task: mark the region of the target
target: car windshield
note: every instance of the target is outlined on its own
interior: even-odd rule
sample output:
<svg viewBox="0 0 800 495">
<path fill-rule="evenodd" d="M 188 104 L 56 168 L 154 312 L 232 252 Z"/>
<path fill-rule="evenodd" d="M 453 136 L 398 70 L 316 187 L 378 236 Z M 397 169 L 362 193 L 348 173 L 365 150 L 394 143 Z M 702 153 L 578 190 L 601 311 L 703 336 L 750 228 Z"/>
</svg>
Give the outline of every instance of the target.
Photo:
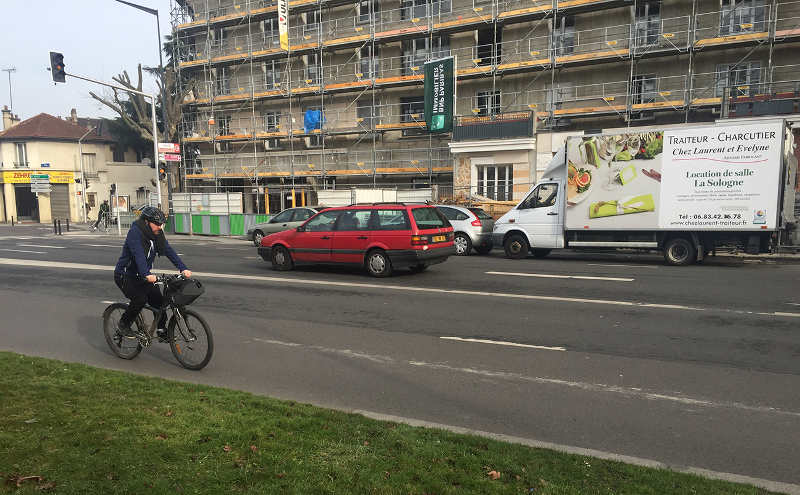
<svg viewBox="0 0 800 495">
<path fill-rule="evenodd" d="M 419 230 L 420 229 L 445 228 L 451 226 L 444 216 L 437 208 L 431 207 L 423 207 L 412 209 L 412 214 Z"/>
<path fill-rule="evenodd" d="M 494 217 L 492 217 L 487 213 L 483 210 L 480 208 L 475 207 L 471 208 L 468 208 L 471 212 L 475 214 L 479 219 L 485 219 L 490 220 Z"/>
</svg>

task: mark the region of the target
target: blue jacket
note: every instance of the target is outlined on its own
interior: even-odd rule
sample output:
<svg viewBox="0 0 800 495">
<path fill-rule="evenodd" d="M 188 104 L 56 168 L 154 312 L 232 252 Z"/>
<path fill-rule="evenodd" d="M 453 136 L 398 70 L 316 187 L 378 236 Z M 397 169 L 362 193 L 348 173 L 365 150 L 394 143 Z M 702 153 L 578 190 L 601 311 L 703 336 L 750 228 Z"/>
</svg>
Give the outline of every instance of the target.
<svg viewBox="0 0 800 495">
<path fill-rule="evenodd" d="M 129 229 L 123 249 L 115 268 L 115 274 L 122 274 L 126 277 L 143 278 L 150 274 L 157 253 L 154 243 L 150 243 L 150 247 L 146 253 L 143 246 L 148 242 L 137 225 L 133 224 Z M 179 271 L 187 270 L 187 268 L 178 255 L 165 239 L 166 247 L 166 255 Z"/>
</svg>

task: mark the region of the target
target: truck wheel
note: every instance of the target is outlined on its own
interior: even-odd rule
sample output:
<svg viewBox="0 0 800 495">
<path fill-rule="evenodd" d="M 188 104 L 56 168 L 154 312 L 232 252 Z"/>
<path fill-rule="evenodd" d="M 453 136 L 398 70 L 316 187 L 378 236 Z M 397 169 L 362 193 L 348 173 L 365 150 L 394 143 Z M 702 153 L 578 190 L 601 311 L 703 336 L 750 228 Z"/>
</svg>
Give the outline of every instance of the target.
<svg viewBox="0 0 800 495">
<path fill-rule="evenodd" d="M 529 249 L 529 245 L 527 239 L 520 234 L 515 233 L 507 237 L 504 242 L 505 257 L 513 259 L 523 259 L 528 255 Z"/>
<path fill-rule="evenodd" d="M 532 251 L 534 258 L 544 258 L 550 254 L 551 250 L 552 249 L 540 249 L 534 248 Z"/>
<path fill-rule="evenodd" d="M 692 242 L 687 239 L 680 237 L 676 237 L 668 240 L 664 248 L 664 257 L 666 262 L 671 265 L 678 266 L 682 266 L 691 264 L 695 262 L 697 254 L 696 249 Z"/>
</svg>

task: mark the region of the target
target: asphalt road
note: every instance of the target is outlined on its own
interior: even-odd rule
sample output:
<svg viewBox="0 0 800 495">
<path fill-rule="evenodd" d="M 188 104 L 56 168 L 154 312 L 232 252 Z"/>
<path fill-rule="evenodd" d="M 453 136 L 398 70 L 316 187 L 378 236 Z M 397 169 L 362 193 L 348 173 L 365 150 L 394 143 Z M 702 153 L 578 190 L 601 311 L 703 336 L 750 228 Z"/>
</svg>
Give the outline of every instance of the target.
<svg viewBox="0 0 800 495">
<path fill-rule="evenodd" d="M 206 285 L 207 292 L 194 306 L 212 325 L 216 342 L 215 357 L 203 372 L 189 372 L 180 368 L 164 345 L 149 349 L 133 362 L 116 359 L 106 347 L 99 318 L 108 301 L 121 299 L 110 275 L 122 242 L 113 236 L 87 235 L 54 237 L 35 227 L 0 230 L 0 309 L 5 318 L 0 331 L 1 349 L 183 380 L 207 383 L 347 410 L 365 411 L 658 461 L 677 467 L 690 467 L 800 485 L 797 448 L 800 441 L 800 296 L 796 291 L 800 265 L 746 262 L 735 259 L 709 259 L 702 266 L 666 267 L 658 257 L 596 254 L 555 256 L 547 259 L 505 260 L 498 250 L 486 257 L 453 258 L 420 274 L 401 273 L 388 279 L 374 279 L 355 268 L 307 267 L 290 272 L 273 272 L 246 242 L 172 236 L 171 243 Z M 170 269 L 168 261 L 159 261 L 157 268 Z"/>
</svg>

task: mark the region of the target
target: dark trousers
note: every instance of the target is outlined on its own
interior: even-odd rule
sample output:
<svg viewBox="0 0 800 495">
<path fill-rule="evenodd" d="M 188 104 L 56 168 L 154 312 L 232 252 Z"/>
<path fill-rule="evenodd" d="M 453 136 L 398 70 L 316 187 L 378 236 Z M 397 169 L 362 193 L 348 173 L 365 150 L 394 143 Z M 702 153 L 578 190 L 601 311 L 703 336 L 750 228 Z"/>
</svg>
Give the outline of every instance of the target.
<svg viewBox="0 0 800 495">
<path fill-rule="evenodd" d="M 128 327 L 136 318 L 144 306 L 149 303 L 152 307 L 161 308 L 164 302 L 163 296 L 157 286 L 144 280 L 136 278 L 122 276 L 115 273 L 115 282 L 125 296 L 130 299 L 129 306 L 120 319 L 119 324 L 124 327 Z M 166 311 L 161 316 L 157 328 L 165 328 L 166 320 Z"/>
<path fill-rule="evenodd" d="M 98 214 L 98 217 L 94 225 L 94 228 L 97 228 L 99 224 L 103 218 L 103 215 L 106 213 L 102 211 Z"/>
</svg>

